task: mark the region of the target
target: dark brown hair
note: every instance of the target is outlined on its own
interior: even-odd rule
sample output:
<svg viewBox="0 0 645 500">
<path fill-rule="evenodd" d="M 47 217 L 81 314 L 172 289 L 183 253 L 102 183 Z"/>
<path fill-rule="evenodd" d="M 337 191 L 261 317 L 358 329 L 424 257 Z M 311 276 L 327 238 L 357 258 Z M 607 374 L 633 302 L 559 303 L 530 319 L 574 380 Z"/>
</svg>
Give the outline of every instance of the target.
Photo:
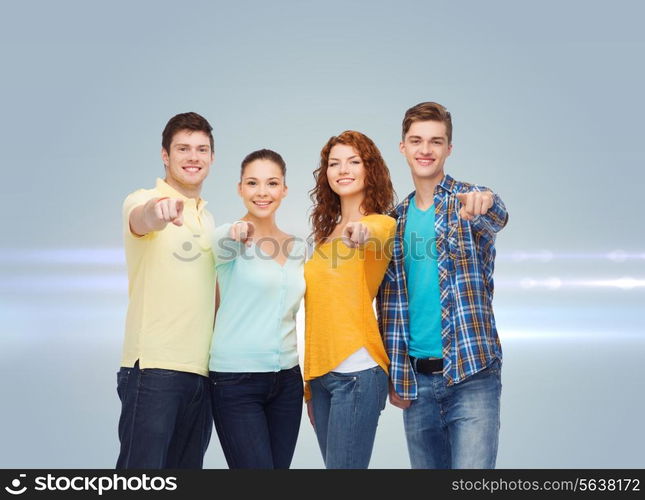
<svg viewBox="0 0 645 500">
<path fill-rule="evenodd" d="M 363 162 L 366 174 L 365 179 L 365 194 L 361 209 L 366 213 L 388 214 L 393 209 L 394 199 L 394 191 L 387 166 L 374 142 L 362 133 L 350 130 L 330 138 L 321 151 L 319 167 L 314 171 L 315 186 L 309 194 L 314 206 L 310 217 L 314 239 L 318 243 L 328 237 L 333 231 L 338 222 L 341 215 L 340 197 L 331 189 L 327 177 L 327 171 L 330 151 L 334 145 L 341 144 L 353 147 Z"/>
<path fill-rule="evenodd" d="M 452 124 L 451 115 L 445 107 L 435 102 L 422 102 L 408 109 L 405 114 L 402 124 L 402 139 L 405 140 L 405 136 L 413 122 L 420 121 L 437 121 L 445 123 L 448 144 L 452 144 Z"/>
<path fill-rule="evenodd" d="M 170 151 L 170 146 L 173 138 L 176 133 L 183 130 L 196 131 L 202 131 L 210 138 L 211 153 L 214 148 L 214 143 L 211 126 L 207 120 L 199 114 L 192 112 L 188 112 L 175 115 L 167 123 L 162 133 L 162 146 L 168 154 Z"/>
<path fill-rule="evenodd" d="M 259 160 L 266 160 L 271 161 L 280 167 L 281 171 L 286 183 L 286 165 L 281 155 L 274 151 L 269 149 L 260 149 L 249 154 L 242 160 L 241 167 L 240 178 L 243 178 L 244 171 L 247 166 L 254 161 Z"/>
</svg>

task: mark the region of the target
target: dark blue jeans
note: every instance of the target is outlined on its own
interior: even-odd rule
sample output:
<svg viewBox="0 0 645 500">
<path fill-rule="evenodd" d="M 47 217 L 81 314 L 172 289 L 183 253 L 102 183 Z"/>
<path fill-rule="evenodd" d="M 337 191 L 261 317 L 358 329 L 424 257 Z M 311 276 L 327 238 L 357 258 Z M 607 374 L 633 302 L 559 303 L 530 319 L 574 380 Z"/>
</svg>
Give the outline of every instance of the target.
<svg viewBox="0 0 645 500">
<path fill-rule="evenodd" d="M 303 382 L 299 366 L 275 372 L 247 373 L 209 372 L 212 383 L 212 401 L 215 426 L 229 469 L 288 469 L 291 463 L 299 431 L 303 402 Z"/>
<path fill-rule="evenodd" d="M 203 465 L 203 458 L 209 443 L 212 430 L 209 383 L 208 378 L 196 374 L 164 369 L 139 369 L 138 361 L 133 368 L 122 367 L 117 374 L 117 391 L 122 404 L 122 409 L 119 424 L 120 453 L 116 464 L 117 469 L 151 469 L 180 468 L 201 469 Z"/>
</svg>

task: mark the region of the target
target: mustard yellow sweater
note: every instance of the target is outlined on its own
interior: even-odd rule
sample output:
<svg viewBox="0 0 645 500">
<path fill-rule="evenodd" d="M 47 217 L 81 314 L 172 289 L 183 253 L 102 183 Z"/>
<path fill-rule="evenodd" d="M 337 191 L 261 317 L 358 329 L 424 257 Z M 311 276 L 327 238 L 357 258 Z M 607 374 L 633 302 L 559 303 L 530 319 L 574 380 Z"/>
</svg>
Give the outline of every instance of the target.
<svg viewBox="0 0 645 500">
<path fill-rule="evenodd" d="M 359 219 L 371 230 L 367 243 L 359 248 L 349 248 L 338 238 L 316 246 L 312 257 L 304 266 L 306 284 L 305 303 L 305 339 L 304 380 L 308 381 L 328 373 L 361 347 L 365 347 L 374 360 L 388 373 L 389 361 L 380 334 L 373 306 L 373 302 L 390 261 L 396 225 L 396 220 L 386 215 L 372 214 Z M 304 398 L 309 399 L 308 383 Z"/>
</svg>

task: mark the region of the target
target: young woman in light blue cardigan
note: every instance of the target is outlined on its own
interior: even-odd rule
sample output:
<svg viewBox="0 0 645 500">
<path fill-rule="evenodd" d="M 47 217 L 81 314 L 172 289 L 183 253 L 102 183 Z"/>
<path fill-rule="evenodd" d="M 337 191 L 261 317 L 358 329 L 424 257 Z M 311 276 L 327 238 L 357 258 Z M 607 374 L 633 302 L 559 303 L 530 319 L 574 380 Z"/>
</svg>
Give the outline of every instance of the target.
<svg viewBox="0 0 645 500">
<path fill-rule="evenodd" d="M 243 161 L 238 191 L 248 212 L 241 220 L 216 228 L 213 246 L 221 298 L 212 339 L 209 368 L 212 385 L 212 404 L 216 430 L 229 468 L 289 468 L 299 432 L 303 400 L 303 384 L 296 343 L 296 315 L 305 291 L 303 268 L 306 252 L 304 242 L 280 230 L 275 221 L 276 210 L 287 193 L 285 163 L 280 155 L 270 150 L 259 150 L 248 155 Z"/>
</svg>

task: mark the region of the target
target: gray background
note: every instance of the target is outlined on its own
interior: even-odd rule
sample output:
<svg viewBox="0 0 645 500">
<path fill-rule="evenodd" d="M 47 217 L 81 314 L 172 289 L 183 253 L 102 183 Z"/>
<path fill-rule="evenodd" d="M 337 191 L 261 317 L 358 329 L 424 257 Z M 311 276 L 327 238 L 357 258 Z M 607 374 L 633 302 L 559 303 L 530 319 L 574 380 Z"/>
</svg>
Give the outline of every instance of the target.
<svg viewBox="0 0 645 500">
<path fill-rule="evenodd" d="M 120 409 L 115 389 L 127 302 L 119 213 L 123 198 L 137 187 L 151 187 L 163 171 L 159 155 L 161 130 L 172 114 L 192 110 L 203 114 L 214 125 L 216 163 L 202 191 L 219 223 L 236 219 L 244 212 L 235 191 L 240 159 L 255 148 L 268 147 L 281 152 L 287 161 L 290 192 L 278 214 L 282 228 L 306 237 L 312 175 L 323 143 L 346 128 L 362 131 L 378 144 L 389 166 L 400 199 L 412 189 L 408 166 L 397 151 L 403 111 L 422 100 L 435 100 L 447 106 L 454 116 L 454 149 L 446 170 L 459 179 L 489 186 L 502 196 L 512 216 L 498 239 L 495 309 L 504 350 L 502 421 L 498 466 L 503 468 L 582 467 L 644 467 L 644 322 L 645 254 L 641 197 L 645 179 L 642 117 L 645 113 L 642 21 L 645 11 L 640 2 L 339 2 L 321 2 L 4 2 L 0 22 L 1 199 L 4 211 L 0 259 L 0 395 L 4 403 L 0 423 L 0 467 L 113 467 L 118 451 L 116 426 Z M 408 468 L 400 410 L 389 406 L 381 417 L 371 467 Z M 293 467 L 316 468 L 323 466 L 312 429 L 304 418 Z M 226 467 L 215 434 L 206 457 L 206 468 Z"/>
</svg>

